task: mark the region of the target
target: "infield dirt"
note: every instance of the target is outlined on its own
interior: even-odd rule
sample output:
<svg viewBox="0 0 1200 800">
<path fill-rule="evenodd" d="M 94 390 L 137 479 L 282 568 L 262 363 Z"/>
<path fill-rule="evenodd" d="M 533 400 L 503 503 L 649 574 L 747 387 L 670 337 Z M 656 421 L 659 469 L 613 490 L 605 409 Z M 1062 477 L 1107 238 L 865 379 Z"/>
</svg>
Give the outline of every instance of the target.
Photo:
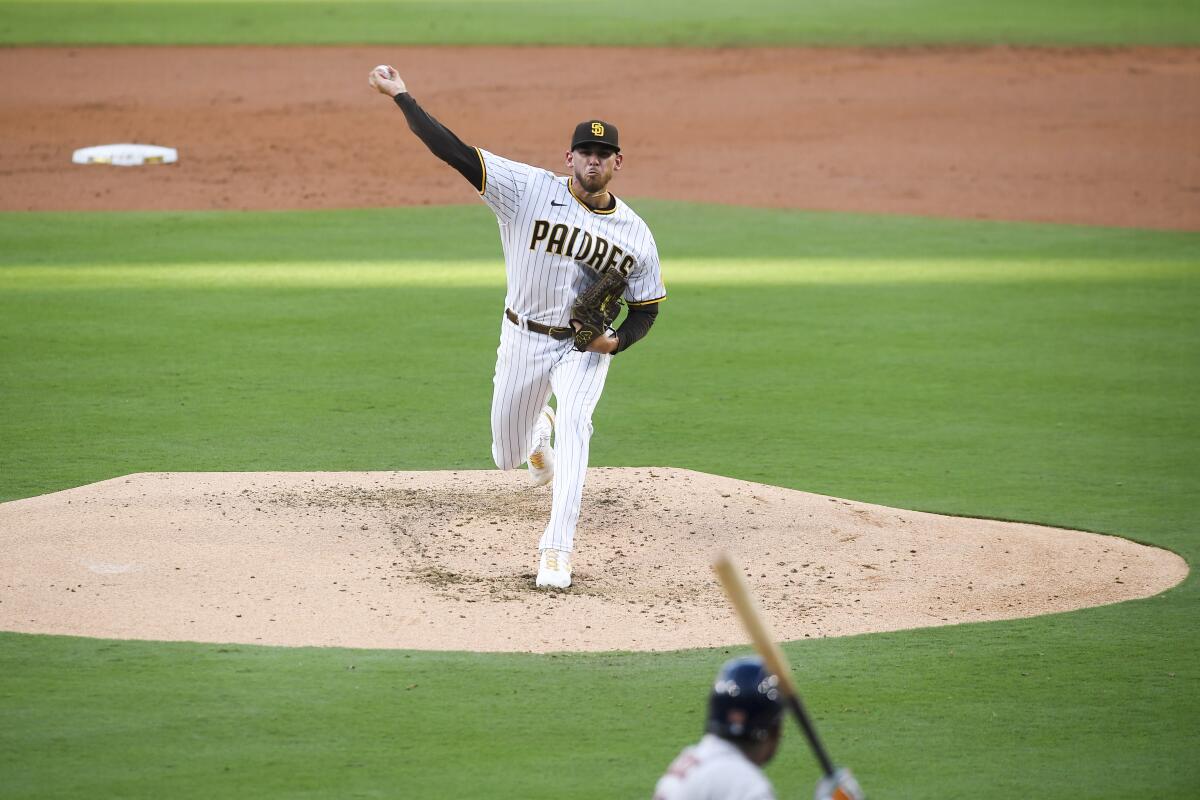
<svg viewBox="0 0 1200 800">
<path fill-rule="evenodd" d="M 569 133 L 578 120 L 597 116 L 618 124 L 627 161 L 613 188 L 620 195 L 760 206 L 1200 230 L 1200 49 L 702 49 L 509 47 L 411 48 L 377 47 L 0 48 L 0 210 L 245 209 L 358 207 L 476 202 L 473 190 L 408 133 L 401 113 L 366 85 L 367 73 L 381 61 L 398 66 L 414 96 L 467 143 L 560 171 Z M 178 165 L 136 169 L 73 166 L 70 153 L 80 147 L 126 140 L 178 147 Z"/>
</svg>

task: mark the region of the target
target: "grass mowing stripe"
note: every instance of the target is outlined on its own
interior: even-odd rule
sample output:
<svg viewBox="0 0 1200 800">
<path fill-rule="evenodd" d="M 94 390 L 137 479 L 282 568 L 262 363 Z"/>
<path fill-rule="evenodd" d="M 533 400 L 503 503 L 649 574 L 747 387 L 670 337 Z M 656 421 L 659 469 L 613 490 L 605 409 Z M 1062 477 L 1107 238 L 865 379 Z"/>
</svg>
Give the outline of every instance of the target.
<svg viewBox="0 0 1200 800">
<path fill-rule="evenodd" d="M 162 265 L 106 265 L 87 268 L 35 265 L 1 266 L 3 288 L 13 292 L 144 290 L 316 289 L 417 288 L 503 288 L 503 277 L 497 260 L 432 262 L 407 259 L 399 262 L 189 263 Z M 910 286 L 1024 283 L 1056 285 L 1135 282 L 1126 263 L 1118 260 L 1048 259 L 1038 263 L 997 259 L 973 261 L 925 261 L 866 260 L 843 258 L 672 259 L 670 284 L 675 287 L 721 287 L 751 279 L 755 286 L 789 289 L 805 286 Z M 1187 272 L 1177 260 L 1146 260 L 1138 271 L 1135 281 L 1180 278 Z"/>
<path fill-rule="evenodd" d="M 596 420 L 595 463 L 667 463 L 892 504 L 1067 524 L 1134 535 L 1196 557 L 1197 419 L 1199 236 L 1183 234 L 739 210 L 641 203 L 665 253 L 671 294 L 655 332 L 614 369 Z M 411 234 L 418 241 L 455 241 L 477 221 L 479 208 L 260 215 L 0 215 L 0 303 L 0 468 L 5 496 L 29 494 L 137 469 L 345 469 L 486 466 L 486 414 L 501 287 L 491 223 L 453 259 L 396 247 Z M 704 690 L 723 653 L 538 657 L 268 649 L 110 642 L 0 634 L 0 718 L 0 766 L 9 796 L 260 794 L 474 794 L 486 785 L 495 797 L 545 793 L 545 753 L 556 752 L 574 797 L 645 794 L 676 749 L 698 733 Z M 831 749 L 880 796 L 1007 797 L 1053 788 L 1064 796 L 1119 797 L 1148 787 L 1190 793 L 1200 782 L 1192 757 L 1197 701 L 1196 579 L 1156 599 L 1034 620 L 789 644 L 788 649 Z M 771 771 L 782 796 L 810 790 L 815 771 L 794 734 Z M 273 259 L 236 232 L 222 253 L 224 222 L 279 244 L 304 227 L 312 245 Z M 127 248 L 129 221 L 160 225 L 157 243 Z M 536 702 L 546 695 L 570 704 L 570 718 L 544 717 Z M 53 239 L 19 235 L 66 222 L 62 264 Z M 362 239 L 345 267 L 331 238 Z M 413 277 L 435 267 L 460 284 L 438 285 Z M 485 259 L 495 259 L 495 284 L 484 285 Z M 713 256 L 747 260 L 745 268 L 722 266 Z"/>
<path fill-rule="evenodd" d="M 1188 0 L 1149 0 L 1136 4 L 1112 0 L 1061 0 L 1052 4 L 1027 0 L 905 0 L 857 0 L 848 3 L 835 0 L 761 0 L 735 7 L 717 0 L 663 0 L 653 3 L 611 0 L 600 15 L 583 0 L 443 0 L 239 1 L 177 2 L 173 0 L 130 0 L 95 2 L 9 0 L 0 4 L 0 44 L 507 44 L 732 46 L 815 44 L 860 45 L 975 44 L 1128 45 L 1194 44 L 1200 41 L 1200 22 Z"/>
<path fill-rule="evenodd" d="M 286 263 L 335 261 L 340 264 L 379 261 L 495 258 L 501 254 L 494 219 L 482 202 L 476 206 L 453 206 L 404 209 L 374 209 L 347 211 L 183 212 L 110 212 L 0 213 L 0 234 L 6 246 L 0 253 L 0 266 L 21 265 L 83 266 L 194 263 Z M 454 224 L 463 225 L 452 250 L 446 247 L 445 231 Z"/>
<path fill-rule="evenodd" d="M 327 262 L 358 264 L 373 262 L 502 260 L 493 216 L 481 202 L 472 205 L 326 211 L 88 212 L 0 212 L 0 266 L 83 265 L 248 264 Z M 631 198 L 630 203 L 648 222 L 659 239 L 665 265 L 681 257 L 696 262 L 796 259 L 869 260 L 972 263 L 992 259 L 1025 262 L 1034 270 L 1049 261 L 1111 260 L 1155 263 L 1166 260 L 1200 265 L 1200 237 L 1195 233 L 1064 225 L 935 219 L 919 217 L 764 209 Z M 447 248 L 446 232 L 454 231 L 454 248 Z"/>
</svg>

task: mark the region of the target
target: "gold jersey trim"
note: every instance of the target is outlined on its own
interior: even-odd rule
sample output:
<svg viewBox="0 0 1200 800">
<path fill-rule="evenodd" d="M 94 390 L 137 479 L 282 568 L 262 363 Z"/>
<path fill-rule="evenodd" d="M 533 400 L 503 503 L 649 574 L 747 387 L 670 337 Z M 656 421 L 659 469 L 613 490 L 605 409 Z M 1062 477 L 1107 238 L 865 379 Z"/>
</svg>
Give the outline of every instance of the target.
<svg viewBox="0 0 1200 800">
<path fill-rule="evenodd" d="M 634 302 L 635 301 L 627 301 L 627 305 L 631 307 L 640 307 L 659 303 L 665 300 L 667 296 L 665 295 L 654 299 Z"/>
<path fill-rule="evenodd" d="M 605 210 L 597 210 L 590 207 L 574 192 L 573 185 L 573 178 L 568 178 L 568 188 L 571 195 L 576 201 L 587 210 L 592 213 L 600 215 L 609 215 L 613 213 L 617 210 L 617 199 L 615 195 L 609 194 L 613 199 L 613 203 L 612 208 Z"/>
<path fill-rule="evenodd" d="M 481 183 L 478 192 L 481 196 L 485 193 L 487 182 L 487 172 L 486 163 L 479 148 L 475 147 L 474 149 L 480 161 L 482 170 Z"/>
</svg>

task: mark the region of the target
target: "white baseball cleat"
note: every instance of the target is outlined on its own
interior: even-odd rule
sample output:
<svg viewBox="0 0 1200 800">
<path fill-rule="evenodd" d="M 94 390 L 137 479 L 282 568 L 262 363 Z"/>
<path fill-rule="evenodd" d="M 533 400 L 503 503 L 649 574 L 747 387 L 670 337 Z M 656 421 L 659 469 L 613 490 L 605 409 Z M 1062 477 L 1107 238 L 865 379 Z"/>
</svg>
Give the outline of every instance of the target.
<svg viewBox="0 0 1200 800">
<path fill-rule="evenodd" d="M 539 416 L 533 430 L 531 450 L 527 458 L 528 471 L 531 482 L 536 486 L 544 486 L 552 481 L 554 474 L 554 454 L 551 443 L 555 419 L 553 409 L 549 406 L 545 406 Z"/>
<path fill-rule="evenodd" d="M 535 586 L 539 588 L 552 588 L 565 589 L 569 587 L 571 583 L 570 553 L 548 548 L 541 550 L 541 558 Z"/>
</svg>

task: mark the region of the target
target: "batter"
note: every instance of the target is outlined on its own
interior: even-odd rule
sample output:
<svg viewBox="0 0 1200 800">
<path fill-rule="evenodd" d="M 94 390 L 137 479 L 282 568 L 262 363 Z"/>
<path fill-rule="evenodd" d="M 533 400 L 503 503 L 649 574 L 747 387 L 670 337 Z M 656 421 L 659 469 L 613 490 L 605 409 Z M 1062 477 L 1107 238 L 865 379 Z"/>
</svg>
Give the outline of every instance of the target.
<svg viewBox="0 0 1200 800">
<path fill-rule="evenodd" d="M 709 695 L 705 734 L 697 744 L 686 748 L 675 758 L 657 784 L 653 796 L 654 800 L 775 800 L 775 791 L 762 768 L 775 757 L 779 746 L 785 707 L 778 680 L 758 657 L 739 657 L 727 661 L 718 672 Z M 814 800 L 864 800 L 864 794 L 849 769 L 842 768 L 819 780 L 814 791 Z"/>
<path fill-rule="evenodd" d="M 576 126 L 565 161 L 569 176 L 562 176 L 467 145 L 419 106 L 394 68 L 383 64 L 369 74 L 368 84 L 395 100 L 413 133 L 436 155 L 468 180 L 497 217 L 506 266 L 507 290 L 497 355 L 491 413 L 492 452 L 497 468 L 512 469 L 526 463 L 534 484 L 552 483 L 552 513 L 541 538 L 536 586 L 565 589 L 571 584 L 571 558 L 587 466 L 593 413 L 599 400 L 613 355 L 629 348 L 649 332 L 665 294 L 656 243 L 647 225 L 631 208 L 608 191 L 608 185 L 622 164 L 617 127 L 601 120 L 587 120 Z M 574 299 L 606 270 L 620 270 L 629 282 L 623 296 L 629 311 L 619 327 L 593 339 L 584 351 L 576 350 L 570 312 Z M 552 394 L 557 408 L 548 406 Z"/>
</svg>

